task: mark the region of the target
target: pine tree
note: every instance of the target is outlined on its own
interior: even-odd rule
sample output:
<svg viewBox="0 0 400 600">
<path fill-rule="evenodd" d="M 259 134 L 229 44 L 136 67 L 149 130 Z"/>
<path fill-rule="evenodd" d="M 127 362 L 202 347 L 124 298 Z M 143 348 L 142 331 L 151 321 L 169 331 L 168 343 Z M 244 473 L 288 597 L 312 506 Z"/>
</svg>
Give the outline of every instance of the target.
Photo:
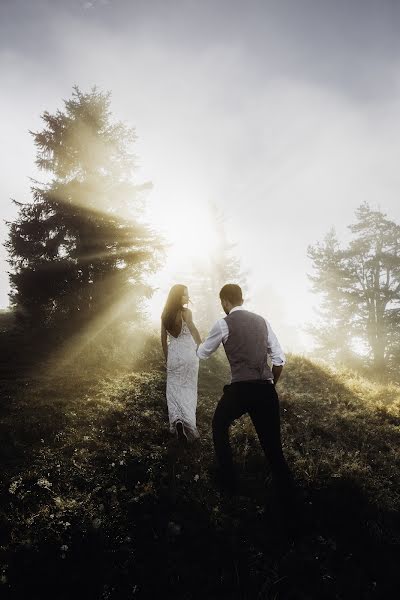
<svg viewBox="0 0 400 600">
<path fill-rule="evenodd" d="M 65 109 L 52 114 L 46 111 L 42 116 L 45 126 L 42 131 L 32 133 L 37 150 L 37 166 L 49 175 L 48 183 L 33 182 L 33 201 L 25 204 L 14 201 L 19 208 L 18 219 L 9 224 L 10 232 L 6 246 L 9 254 L 11 291 L 10 296 L 11 305 L 28 323 L 52 326 L 67 321 L 71 326 L 96 316 L 126 294 L 132 294 L 128 312 L 133 319 L 140 309 L 140 301 L 152 292 L 144 282 L 144 275 L 156 269 L 159 259 L 160 243 L 153 233 L 141 220 L 143 205 L 143 191 L 151 185 L 135 185 L 132 181 L 135 168 L 135 158 L 130 152 L 130 146 L 135 140 L 135 131 L 120 122 L 112 123 L 110 108 L 110 93 L 103 93 L 95 87 L 88 93 L 84 93 L 75 85 L 71 99 L 64 101 Z"/>
<path fill-rule="evenodd" d="M 320 350 L 345 358 L 355 353 L 355 339 L 364 344 L 368 351 L 368 356 L 378 374 L 385 372 L 388 365 L 394 366 L 399 359 L 400 325 L 400 226 L 388 219 L 386 215 L 380 211 L 371 209 L 365 202 L 356 210 L 356 222 L 348 227 L 354 236 L 347 248 L 341 249 L 334 233 L 330 232 L 322 244 L 309 247 L 308 253 L 313 262 L 316 274 L 311 277 L 314 291 L 323 294 L 323 300 L 320 326 L 313 326 L 320 343 Z"/>
</svg>

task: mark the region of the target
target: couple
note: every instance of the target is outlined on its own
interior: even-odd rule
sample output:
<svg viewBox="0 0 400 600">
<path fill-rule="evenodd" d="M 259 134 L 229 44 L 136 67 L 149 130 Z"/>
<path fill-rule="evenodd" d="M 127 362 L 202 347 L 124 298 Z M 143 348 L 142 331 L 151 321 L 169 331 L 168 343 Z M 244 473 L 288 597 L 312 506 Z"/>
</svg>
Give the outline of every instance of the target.
<svg viewBox="0 0 400 600">
<path fill-rule="evenodd" d="M 285 358 L 279 343 L 268 322 L 262 317 L 243 308 L 242 290 L 237 284 L 227 284 L 220 290 L 220 302 L 227 317 L 217 320 L 203 344 L 193 320 L 191 311 L 184 306 L 189 302 L 188 287 L 176 284 L 171 288 L 161 319 L 161 340 L 167 367 L 167 385 L 166 390 L 170 429 L 182 441 L 192 441 L 200 437 L 196 425 L 197 386 L 199 359 L 207 359 L 223 343 L 231 369 L 231 383 L 224 386 L 223 393 L 214 413 L 212 424 L 213 439 L 218 471 L 218 482 L 229 491 L 235 491 L 236 481 L 229 438 L 229 427 L 233 421 L 246 413 L 250 415 L 260 442 L 270 466 L 276 490 L 282 499 L 287 499 L 293 488 L 293 479 L 283 454 L 281 445 L 279 401 L 275 388 L 285 362 Z M 272 360 L 272 368 L 268 365 L 267 358 Z"/>
</svg>

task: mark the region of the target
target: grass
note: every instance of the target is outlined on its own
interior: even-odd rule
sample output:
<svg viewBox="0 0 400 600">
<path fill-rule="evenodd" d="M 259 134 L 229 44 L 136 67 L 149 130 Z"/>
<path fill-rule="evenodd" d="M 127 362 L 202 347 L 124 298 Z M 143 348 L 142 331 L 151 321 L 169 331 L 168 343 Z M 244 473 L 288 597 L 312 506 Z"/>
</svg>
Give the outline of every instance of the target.
<svg viewBox="0 0 400 600">
<path fill-rule="evenodd" d="M 66 600 L 77 596 L 96 600 L 142 598 L 221 599 L 361 599 L 392 598 L 397 581 L 396 570 L 399 557 L 400 529 L 398 514 L 400 387 L 375 384 L 348 371 L 337 372 L 299 356 L 290 356 L 278 387 L 282 411 L 282 435 L 285 453 L 303 493 L 310 517 L 304 537 L 292 543 L 275 527 L 274 516 L 267 509 L 271 492 L 265 463 L 250 420 L 246 416 L 231 427 L 232 443 L 242 486 L 238 497 L 228 498 L 215 489 L 208 472 L 213 460 L 210 420 L 228 374 L 226 363 L 219 355 L 200 365 L 198 423 L 202 442 L 181 452 L 168 433 L 165 397 L 165 376 L 157 341 L 149 340 L 133 369 L 101 369 L 98 364 L 68 366 L 52 374 L 51 366 L 31 374 L 20 371 L 16 380 L 3 368 L 0 432 L 3 470 L 0 491 L 0 597 Z"/>
</svg>

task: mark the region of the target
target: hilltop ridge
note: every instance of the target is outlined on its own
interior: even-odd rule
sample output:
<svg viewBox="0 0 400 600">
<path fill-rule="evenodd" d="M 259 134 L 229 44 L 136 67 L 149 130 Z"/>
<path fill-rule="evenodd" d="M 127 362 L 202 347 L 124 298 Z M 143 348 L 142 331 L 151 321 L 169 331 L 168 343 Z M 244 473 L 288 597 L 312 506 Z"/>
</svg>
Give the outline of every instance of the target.
<svg viewBox="0 0 400 600">
<path fill-rule="evenodd" d="M 202 442 L 182 452 L 169 437 L 165 397 L 165 377 L 159 349 L 151 343 L 140 357 L 135 371 L 67 368 L 53 377 L 44 373 L 20 381 L 15 393 L 4 389 L 1 426 L 4 474 L 1 486 L 3 535 L 1 544 L 2 588 L 10 598 L 24 597 L 29 589 L 31 598 L 70 598 L 73 593 L 87 594 L 87 598 L 167 597 L 184 598 L 386 598 L 394 585 L 400 538 L 398 512 L 400 387 L 375 384 L 348 371 L 337 371 L 299 356 L 290 355 L 278 387 L 282 410 L 282 436 L 285 453 L 312 516 L 302 540 L 293 544 L 281 537 L 267 508 L 270 489 L 268 470 L 249 418 L 244 417 L 231 427 L 232 443 L 241 484 L 238 497 L 227 498 L 214 488 L 209 471 L 213 458 L 210 420 L 228 374 L 226 362 L 219 355 L 201 364 L 199 383 L 198 422 Z"/>
</svg>

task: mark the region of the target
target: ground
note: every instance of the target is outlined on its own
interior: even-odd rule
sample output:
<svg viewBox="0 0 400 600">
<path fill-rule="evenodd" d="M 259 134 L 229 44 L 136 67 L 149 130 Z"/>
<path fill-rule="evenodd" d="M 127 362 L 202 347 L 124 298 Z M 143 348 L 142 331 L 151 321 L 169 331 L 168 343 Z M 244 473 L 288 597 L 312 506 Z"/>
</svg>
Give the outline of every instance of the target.
<svg viewBox="0 0 400 600">
<path fill-rule="evenodd" d="M 277 390 L 281 398 L 282 434 L 285 454 L 297 481 L 305 507 L 305 530 L 294 540 L 281 529 L 273 509 L 269 472 L 250 421 L 246 416 L 230 428 L 240 482 L 238 495 L 231 498 L 218 491 L 210 476 L 213 460 L 211 418 L 227 375 L 226 365 L 219 356 L 202 364 L 199 383 L 198 424 L 202 441 L 183 450 L 168 433 L 164 372 L 157 348 L 148 349 L 132 369 L 80 368 L 76 364 L 57 371 L 2 367 L 1 448 L 3 468 L 0 493 L 0 597 L 65 600 L 77 597 L 96 600 L 141 598 L 210 599 L 352 599 L 394 598 L 399 557 L 400 527 L 398 512 L 400 389 L 394 385 L 379 385 L 348 372 L 335 371 L 298 356 L 290 356 Z"/>
</svg>

